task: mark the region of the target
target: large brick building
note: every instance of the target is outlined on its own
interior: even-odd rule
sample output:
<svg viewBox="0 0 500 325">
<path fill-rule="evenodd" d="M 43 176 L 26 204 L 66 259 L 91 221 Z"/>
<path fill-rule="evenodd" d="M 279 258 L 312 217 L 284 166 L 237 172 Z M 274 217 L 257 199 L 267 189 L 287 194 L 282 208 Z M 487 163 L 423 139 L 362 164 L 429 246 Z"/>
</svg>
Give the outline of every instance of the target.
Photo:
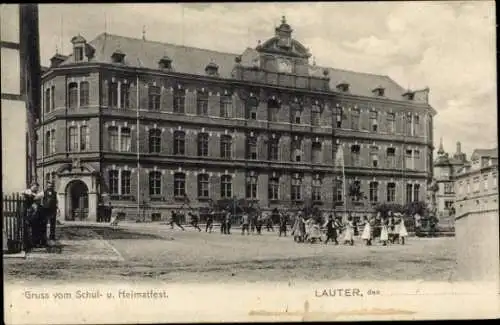
<svg viewBox="0 0 500 325">
<path fill-rule="evenodd" d="M 114 206 L 120 206 L 133 219 L 145 201 L 149 208 L 147 214 L 154 219 L 181 205 L 186 193 L 193 208 L 206 206 L 209 200 L 234 197 L 252 199 L 263 209 L 301 204 L 309 199 L 328 210 L 345 211 L 341 169 L 334 165 L 335 155 L 340 145 L 343 149 L 347 184 L 358 182 L 370 202 L 348 203 L 347 209 L 361 212 L 371 209 L 373 204 L 387 201 L 400 203 L 424 198 L 428 181 L 432 178 L 432 122 L 435 112 L 428 102 L 428 89 L 410 91 L 402 88 L 388 77 L 323 67 L 308 63 L 312 53 L 292 37 L 292 29 L 283 19 L 274 36 L 256 47 L 233 54 L 112 35 L 104 33 L 89 42 L 79 35 L 72 38 L 73 52 L 67 56 L 56 54 L 52 59 L 52 66 L 43 76 L 44 115 L 39 129 L 39 175 L 55 180 L 61 203 L 61 215 L 70 218 L 76 213 L 91 220 L 95 218 L 97 205 L 104 193 L 109 193 Z"/>
</svg>

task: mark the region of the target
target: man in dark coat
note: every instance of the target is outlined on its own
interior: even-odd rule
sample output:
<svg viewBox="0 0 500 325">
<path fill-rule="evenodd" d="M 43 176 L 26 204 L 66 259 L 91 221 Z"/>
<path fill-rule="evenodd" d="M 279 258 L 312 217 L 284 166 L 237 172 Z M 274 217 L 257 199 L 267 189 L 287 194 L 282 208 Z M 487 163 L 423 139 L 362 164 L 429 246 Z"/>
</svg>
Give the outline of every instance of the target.
<svg viewBox="0 0 500 325">
<path fill-rule="evenodd" d="M 336 226 L 334 222 L 333 217 L 334 216 L 330 215 L 329 214 L 328 219 L 325 225 L 326 231 L 326 239 L 325 244 L 327 244 L 329 240 L 333 241 L 337 246 L 338 244 L 337 237 L 337 233 Z"/>
<path fill-rule="evenodd" d="M 44 193 L 43 204 L 43 212 L 45 215 L 44 221 L 44 225 L 43 229 L 46 230 L 46 222 L 48 222 L 50 226 L 49 233 L 49 241 L 56 241 L 56 234 L 55 236 L 56 229 L 56 219 L 58 210 L 58 206 L 57 193 L 54 189 L 54 183 L 49 181 L 47 188 Z"/>
</svg>

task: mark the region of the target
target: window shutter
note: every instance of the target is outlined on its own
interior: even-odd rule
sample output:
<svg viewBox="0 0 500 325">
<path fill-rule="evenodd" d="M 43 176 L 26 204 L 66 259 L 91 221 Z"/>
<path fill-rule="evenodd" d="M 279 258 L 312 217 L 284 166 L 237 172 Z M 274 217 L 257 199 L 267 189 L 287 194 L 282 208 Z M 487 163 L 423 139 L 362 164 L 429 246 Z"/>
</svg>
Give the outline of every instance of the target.
<svg viewBox="0 0 500 325">
<path fill-rule="evenodd" d="M 387 168 L 387 146 L 379 146 L 378 159 L 379 157 L 379 164 L 380 168 Z"/>
<path fill-rule="evenodd" d="M 220 179 L 214 172 L 209 178 L 209 194 L 211 198 L 215 201 L 221 198 L 221 188 Z"/>
<path fill-rule="evenodd" d="M 344 111 L 343 114 L 345 115 L 345 119 L 342 120 L 342 124 L 343 128 L 351 129 L 352 114 L 351 110 L 346 107 L 344 107 Z"/>
<path fill-rule="evenodd" d="M 280 200 L 284 200 L 285 202 L 289 202 L 291 199 L 291 179 L 289 175 L 282 175 L 279 180 L 279 187 L 280 187 L 279 191 L 280 196 Z"/>
<path fill-rule="evenodd" d="M 170 202 L 173 200 L 174 194 L 174 176 L 171 170 L 167 170 L 162 178 L 162 194 L 166 199 L 166 200 Z"/>
<path fill-rule="evenodd" d="M 129 101 L 130 109 L 136 110 L 137 108 L 137 86 L 135 82 L 130 85 Z"/>
<path fill-rule="evenodd" d="M 320 116 L 321 118 L 320 125 L 323 126 L 328 126 L 332 127 L 332 120 L 333 116 L 332 111 L 329 107 L 323 107 L 322 110 L 322 112 Z"/>
<path fill-rule="evenodd" d="M 303 153 L 302 161 L 305 162 L 311 162 L 312 154 L 312 142 L 310 138 L 303 138 L 301 146 L 301 149 Z"/>
<path fill-rule="evenodd" d="M 370 130 L 369 119 L 369 115 L 370 113 L 368 109 L 361 109 L 360 115 L 361 122 L 361 126 L 362 130 Z"/>
<path fill-rule="evenodd" d="M 258 102 L 257 113 L 257 120 L 267 121 L 268 120 L 267 103 L 259 100 Z"/>
<path fill-rule="evenodd" d="M 395 120 L 396 128 L 396 133 L 401 134 L 403 134 L 404 130 L 403 125 L 404 127 L 404 114 L 396 113 L 396 118 L 395 116 L 396 122 Z"/>
<path fill-rule="evenodd" d="M 109 84 L 107 79 L 106 79 L 102 81 L 101 96 L 101 105 L 105 107 L 108 107 L 108 94 Z"/>
<path fill-rule="evenodd" d="M 396 169 L 400 169 L 404 168 L 404 162 L 405 152 L 404 148 L 400 147 L 399 147 L 395 149 L 396 161 Z"/>
<path fill-rule="evenodd" d="M 148 103 L 149 105 L 149 99 L 148 88 L 146 84 L 142 85 L 137 85 L 140 87 L 139 96 L 139 105 L 140 105 L 139 109 L 144 110 L 148 110 L 149 108 Z"/>
<path fill-rule="evenodd" d="M 267 150 L 268 144 L 266 143 L 267 141 L 267 136 L 265 135 L 259 135 L 258 137 L 258 141 L 257 146 L 258 154 L 257 158 L 260 160 L 267 160 Z"/>
<path fill-rule="evenodd" d="M 290 112 L 290 106 L 286 104 L 282 104 L 281 107 L 278 112 L 278 122 L 289 122 L 291 121 Z"/>
<path fill-rule="evenodd" d="M 131 172 L 130 186 L 131 188 L 130 195 L 133 196 L 134 200 L 138 199 L 137 198 L 138 188 L 137 190 L 137 175 L 138 171 L 136 167 L 133 172 Z M 144 189 L 139 189 L 140 191 L 144 192 Z M 149 193 L 149 190 L 146 192 Z"/>
<path fill-rule="evenodd" d="M 360 144 L 360 150 L 361 162 L 360 162 L 362 167 L 371 167 L 373 166 L 371 160 L 371 150 L 369 145 L 364 144 Z"/>
<path fill-rule="evenodd" d="M 148 152 L 149 152 L 148 141 L 148 131 L 146 131 L 146 126 L 141 124 L 140 126 L 139 141 L 139 152 L 143 153 Z"/>
<path fill-rule="evenodd" d="M 186 132 L 186 154 L 189 156 L 196 157 L 198 154 L 198 134 L 191 130 L 188 131 L 190 132 Z"/>
<path fill-rule="evenodd" d="M 324 140 L 322 144 L 322 156 L 323 158 L 322 163 L 330 165 L 333 163 L 333 148 L 332 141 L 330 140 Z"/>
<path fill-rule="evenodd" d="M 245 155 L 246 153 L 246 137 L 244 134 L 238 133 L 232 145 L 234 147 L 235 151 L 235 159 L 246 159 Z"/>
<path fill-rule="evenodd" d="M 257 200 L 258 198 L 260 204 L 266 206 L 268 205 L 268 184 L 269 178 L 268 174 L 264 173 L 258 175 L 257 182 Z"/>
<path fill-rule="evenodd" d="M 279 142 L 279 157 L 281 161 L 286 161 L 286 162 L 291 160 L 291 145 L 290 136 L 286 135 L 280 137 Z"/>
<path fill-rule="evenodd" d="M 149 174 L 146 170 L 141 168 L 140 173 L 139 188 L 141 192 L 139 196 L 140 202 L 141 204 L 144 199 L 148 200 L 149 196 Z M 135 177 L 137 178 L 137 174 Z M 134 180 L 137 181 L 137 180 L 138 179 Z"/>
<path fill-rule="evenodd" d="M 236 118 L 243 118 L 245 117 L 244 110 L 244 104 L 241 98 L 236 94 L 234 94 L 233 99 L 233 113 L 231 117 Z"/>
<path fill-rule="evenodd" d="M 173 155 L 173 151 L 174 141 L 173 132 L 170 128 L 166 128 L 162 135 L 162 141 L 161 145 L 162 149 L 162 153 L 169 155 Z"/>
<path fill-rule="evenodd" d="M 137 130 L 137 126 L 135 122 L 134 127 L 133 131 L 131 126 L 131 151 L 133 152 L 137 152 L 137 137 L 138 133 Z M 109 141 L 108 141 L 106 142 L 105 142 L 109 149 Z M 108 131 L 106 131 L 105 134 L 108 134 Z"/>
<path fill-rule="evenodd" d="M 311 124 L 311 107 L 310 105 L 307 107 L 302 107 L 301 122 L 303 124 Z"/>
<path fill-rule="evenodd" d="M 161 111 L 166 112 L 172 112 L 173 110 L 173 96 L 172 91 L 170 88 L 164 87 L 162 88 L 161 97 Z"/>
<path fill-rule="evenodd" d="M 208 97 L 208 115 L 214 117 L 219 117 L 220 115 L 220 97 L 216 95 L 218 94 L 216 93 L 210 93 Z"/>
<path fill-rule="evenodd" d="M 197 104 L 196 100 L 197 100 L 195 91 L 189 91 L 189 89 L 186 93 L 186 99 L 185 97 L 186 103 L 185 102 L 186 108 L 186 113 L 189 114 L 196 114 Z"/>
</svg>

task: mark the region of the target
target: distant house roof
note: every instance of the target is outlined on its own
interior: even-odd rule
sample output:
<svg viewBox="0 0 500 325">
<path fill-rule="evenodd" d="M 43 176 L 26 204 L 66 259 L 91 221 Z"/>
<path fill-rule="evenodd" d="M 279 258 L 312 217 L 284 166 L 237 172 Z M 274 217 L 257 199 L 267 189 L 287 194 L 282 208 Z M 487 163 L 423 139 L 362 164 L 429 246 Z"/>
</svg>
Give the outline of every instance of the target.
<svg viewBox="0 0 500 325">
<path fill-rule="evenodd" d="M 232 71 L 236 63 L 235 59 L 240 56 L 242 65 L 251 65 L 258 57 L 259 53 L 255 49 L 247 48 L 241 54 L 227 53 L 205 49 L 177 45 L 102 33 L 88 43 L 96 50 L 89 62 L 112 63 L 111 56 L 118 47 L 126 56 L 122 65 L 158 69 L 158 61 L 167 55 L 172 61 L 172 71 L 196 75 L 205 75 L 205 68 L 211 61 L 219 65 L 219 77 L 230 79 Z M 337 85 L 341 82 L 349 84 L 351 94 L 369 97 L 379 97 L 372 92 L 375 88 L 380 87 L 385 89 L 384 97 L 393 100 L 407 101 L 402 95 L 408 91 L 387 76 L 310 65 L 309 75 L 322 77 L 325 70 L 329 71 L 330 83 L 330 89 L 335 90 Z M 72 60 L 68 58 L 61 66 L 71 64 Z"/>
<path fill-rule="evenodd" d="M 498 158 L 498 148 L 494 148 L 492 149 L 475 149 L 473 152 L 472 157 L 477 158 L 485 157 L 492 158 Z"/>
</svg>

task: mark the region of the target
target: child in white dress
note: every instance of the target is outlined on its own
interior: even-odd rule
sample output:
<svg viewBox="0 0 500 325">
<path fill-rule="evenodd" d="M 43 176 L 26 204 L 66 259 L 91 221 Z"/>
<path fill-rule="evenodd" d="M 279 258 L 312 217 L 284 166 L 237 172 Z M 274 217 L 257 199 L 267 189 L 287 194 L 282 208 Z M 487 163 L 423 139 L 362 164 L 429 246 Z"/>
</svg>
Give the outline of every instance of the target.
<svg viewBox="0 0 500 325">
<path fill-rule="evenodd" d="M 345 227 L 344 244 L 350 244 L 352 247 L 354 244 L 354 227 L 353 223 L 352 218 L 353 217 L 349 216 Z"/>
<path fill-rule="evenodd" d="M 371 226 L 369 221 L 367 217 L 365 215 L 363 218 L 363 223 L 364 227 L 361 238 L 366 242 L 364 243 L 368 246 L 371 245 Z"/>
<path fill-rule="evenodd" d="M 386 246 L 389 238 L 388 227 L 388 221 L 387 219 L 383 219 L 381 224 L 381 228 L 380 241 L 382 242 L 383 246 Z"/>
<path fill-rule="evenodd" d="M 409 235 L 405 226 L 404 217 L 402 216 L 401 215 L 398 229 L 399 231 L 399 238 L 401 245 L 404 245 L 405 243 L 405 238 Z"/>
</svg>

